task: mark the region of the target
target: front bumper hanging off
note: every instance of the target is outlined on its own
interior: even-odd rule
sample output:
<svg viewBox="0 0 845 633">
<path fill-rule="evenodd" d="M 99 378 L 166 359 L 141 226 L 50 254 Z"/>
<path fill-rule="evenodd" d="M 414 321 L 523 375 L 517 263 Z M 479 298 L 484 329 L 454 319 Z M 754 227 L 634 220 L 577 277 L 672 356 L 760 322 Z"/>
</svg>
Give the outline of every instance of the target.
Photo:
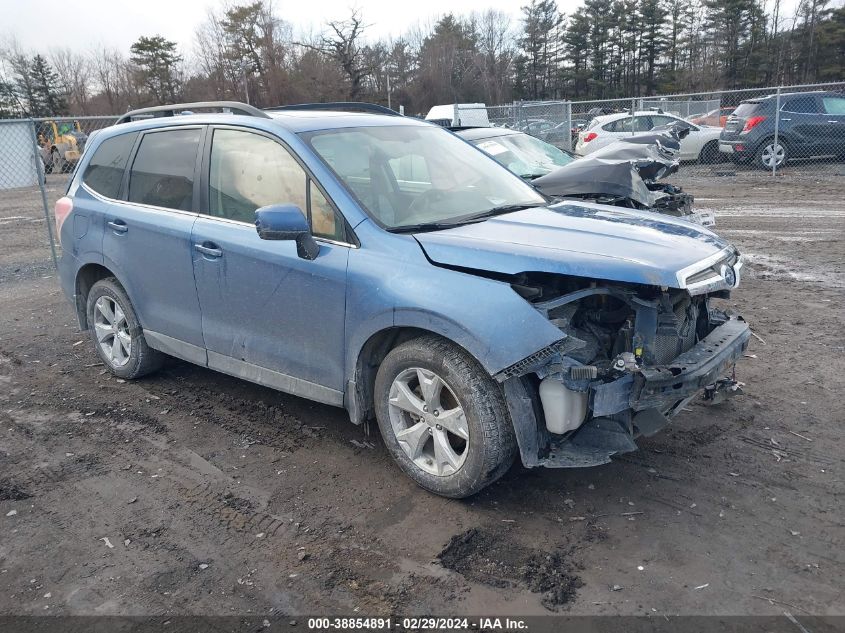
<svg viewBox="0 0 845 633">
<path fill-rule="evenodd" d="M 613 382 L 594 382 L 589 386 L 590 418 L 570 436 L 557 438 L 546 432 L 540 421 L 542 415 L 526 383 L 519 378 L 512 378 L 504 382 L 505 394 L 514 424 L 524 466 L 567 467 L 593 466 L 609 462 L 612 455 L 637 450 L 634 438 L 642 435 L 649 436 L 663 428 L 676 413 L 699 392 L 716 383 L 733 367 L 747 347 L 751 334 L 750 326 L 740 317 L 731 317 L 691 348 L 666 365 L 641 366 L 637 371 L 624 374 Z"/>
</svg>

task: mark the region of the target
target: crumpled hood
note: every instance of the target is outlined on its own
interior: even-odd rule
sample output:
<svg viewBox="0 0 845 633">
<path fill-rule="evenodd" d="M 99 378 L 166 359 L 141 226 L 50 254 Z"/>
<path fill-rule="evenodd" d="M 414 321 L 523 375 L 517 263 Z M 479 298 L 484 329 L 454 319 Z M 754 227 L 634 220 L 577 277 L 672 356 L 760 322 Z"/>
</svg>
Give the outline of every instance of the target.
<svg viewBox="0 0 845 633">
<path fill-rule="evenodd" d="M 491 218 L 485 221 L 440 231 L 414 234 L 429 259 L 438 264 L 507 274 L 531 271 L 555 273 L 615 281 L 681 288 L 677 273 L 729 247 L 729 243 L 703 227 L 665 215 L 594 204 L 565 201 L 548 207 L 532 208 Z"/>
<path fill-rule="evenodd" d="M 618 196 L 631 199 L 642 208 L 652 208 L 659 196 L 649 190 L 638 169 L 639 161 L 592 159 L 588 156 L 561 167 L 544 176 L 533 180 L 532 185 L 546 195 L 564 197 L 568 196 L 593 195 Z"/>
</svg>

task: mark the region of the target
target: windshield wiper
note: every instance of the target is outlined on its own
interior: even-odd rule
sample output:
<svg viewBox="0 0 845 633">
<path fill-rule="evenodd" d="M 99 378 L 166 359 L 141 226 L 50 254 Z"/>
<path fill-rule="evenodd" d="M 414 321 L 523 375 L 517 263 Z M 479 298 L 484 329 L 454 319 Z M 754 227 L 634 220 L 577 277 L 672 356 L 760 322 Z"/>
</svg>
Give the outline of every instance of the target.
<svg viewBox="0 0 845 633">
<path fill-rule="evenodd" d="M 458 218 L 445 222 L 438 222 L 422 223 L 410 225 L 405 225 L 389 228 L 389 231 L 395 233 L 408 233 L 430 231 L 443 230 L 481 221 L 494 216 L 535 207 L 545 206 L 545 203 L 524 203 L 522 204 L 515 204 L 498 206 L 478 213 Z"/>
<path fill-rule="evenodd" d="M 430 231 L 443 230 L 456 227 L 466 223 L 462 221 L 456 222 L 439 222 L 421 223 L 409 225 L 402 225 L 395 227 L 388 228 L 387 231 L 394 233 L 409 233 Z"/>
<path fill-rule="evenodd" d="M 504 205 L 498 206 L 476 214 L 462 218 L 463 221 L 469 220 L 474 221 L 508 213 L 533 208 L 545 206 L 548 204 L 544 202 L 542 203 L 528 203 Z"/>
</svg>

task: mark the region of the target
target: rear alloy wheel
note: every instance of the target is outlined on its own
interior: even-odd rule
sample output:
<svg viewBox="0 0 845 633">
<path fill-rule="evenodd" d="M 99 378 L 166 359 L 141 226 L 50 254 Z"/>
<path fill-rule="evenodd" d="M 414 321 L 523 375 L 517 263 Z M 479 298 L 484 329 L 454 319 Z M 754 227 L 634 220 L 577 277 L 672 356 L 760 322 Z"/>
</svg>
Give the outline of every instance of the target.
<svg viewBox="0 0 845 633">
<path fill-rule="evenodd" d="M 132 347 L 132 339 L 125 313 L 119 303 L 112 297 L 104 295 L 98 298 L 94 305 L 94 331 L 101 354 L 105 356 L 107 361 L 112 368 L 124 367 L 130 358 Z"/>
<path fill-rule="evenodd" d="M 114 278 L 106 278 L 95 283 L 88 294 L 87 303 L 87 319 L 97 354 L 111 372 L 120 378 L 131 379 L 140 377 L 158 369 L 162 363 L 165 356 L 148 346 L 136 315 L 130 301 L 123 288 Z"/>
<path fill-rule="evenodd" d="M 374 391 L 376 415 L 386 447 L 402 470 L 425 489 L 443 496 L 461 498 L 474 494 L 503 475 L 512 464 L 516 453 L 515 437 L 501 387 L 466 351 L 437 336 L 423 336 L 404 343 L 391 350 L 380 365 L 376 378 Z"/>
<path fill-rule="evenodd" d="M 768 139 L 761 145 L 756 154 L 755 163 L 759 168 L 766 170 L 778 169 L 784 166 L 788 157 L 788 151 L 786 143 L 780 140 L 776 143 L 773 139 Z"/>
</svg>

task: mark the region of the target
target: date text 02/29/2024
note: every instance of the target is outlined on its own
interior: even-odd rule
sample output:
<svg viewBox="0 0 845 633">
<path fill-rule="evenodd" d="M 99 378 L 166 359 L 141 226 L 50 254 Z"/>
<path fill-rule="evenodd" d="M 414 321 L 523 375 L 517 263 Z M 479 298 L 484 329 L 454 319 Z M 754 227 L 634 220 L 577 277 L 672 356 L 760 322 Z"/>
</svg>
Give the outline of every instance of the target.
<svg viewBox="0 0 845 633">
<path fill-rule="evenodd" d="M 364 630 L 394 630 L 403 631 L 430 630 L 444 631 L 453 630 L 464 631 L 472 629 L 513 631 L 528 630 L 525 620 L 507 618 L 491 617 L 468 618 L 430 617 L 383 618 L 373 617 L 318 617 L 307 619 L 308 631 Z"/>
</svg>

